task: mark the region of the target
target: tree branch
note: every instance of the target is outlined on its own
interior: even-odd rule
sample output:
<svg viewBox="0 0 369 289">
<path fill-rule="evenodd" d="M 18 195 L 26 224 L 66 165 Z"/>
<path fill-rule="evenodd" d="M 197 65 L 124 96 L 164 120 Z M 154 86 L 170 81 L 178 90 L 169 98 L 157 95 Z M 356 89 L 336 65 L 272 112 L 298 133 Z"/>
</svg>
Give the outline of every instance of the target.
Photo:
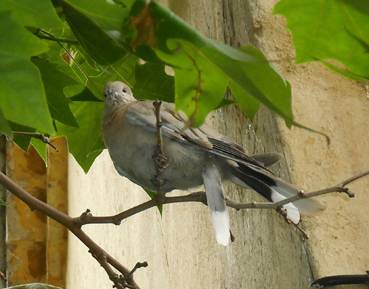
<svg viewBox="0 0 369 289">
<path fill-rule="evenodd" d="M 182 196 L 174 196 L 170 197 L 163 195 L 158 195 L 158 197 L 145 202 L 113 216 L 93 216 L 88 212 L 89 214 L 84 213 L 79 217 L 72 219 L 79 227 L 88 224 L 98 224 L 109 223 L 119 225 L 124 220 L 136 214 L 156 206 L 173 203 L 196 202 L 207 204 L 205 192 L 200 191 Z M 275 209 L 277 210 L 287 203 L 293 202 L 302 199 L 310 198 L 334 192 L 342 192 L 346 194 L 351 198 L 355 195 L 347 188 L 345 186 L 359 179 L 369 175 L 369 170 L 355 175 L 334 186 L 306 193 L 302 192 L 298 194 L 275 203 L 269 202 L 264 202 L 240 203 L 227 199 L 226 200 L 226 205 L 231 208 L 238 210 L 245 209 Z"/>
<path fill-rule="evenodd" d="M 9 191 L 28 205 L 31 210 L 37 210 L 41 212 L 64 226 L 88 247 L 90 253 L 100 264 L 104 268 L 110 279 L 114 284 L 115 288 L 120 289 L 128 288 L 135 289 L 139 289 L 139 287 L 134 280 L 131 271 L 126 268 L 93 241 L 86 233 L 82 231 L 80 226 L 75 223 L 74 219 L 60 211 L 36 198 L 22 188 L 2 172 L 0 172 L 0 183 Z M 119 275 L 114 272 L 113 268 L 114 268 L 122 275 Z"/>
</svg>

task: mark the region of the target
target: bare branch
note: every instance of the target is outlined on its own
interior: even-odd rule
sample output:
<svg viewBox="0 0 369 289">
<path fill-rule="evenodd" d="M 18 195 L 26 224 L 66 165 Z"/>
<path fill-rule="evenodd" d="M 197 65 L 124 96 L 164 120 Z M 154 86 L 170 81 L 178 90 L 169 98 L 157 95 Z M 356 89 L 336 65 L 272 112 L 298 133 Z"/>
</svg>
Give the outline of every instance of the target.
<svg viewBox="0 0 369 289">
<path fill-rule="evenodd" d="M 174 196 L 170 197 L 158 194 L 157 198 L 148 201 L 113 216 L 93 216 L 90 214 L 83 213 L 80 217 L 74 218 L 73 221 L 80 226 L 87 224 L 95 224 L 110 223 L 118 225 L 122 222 L 121 221 L 141 212 L 156 206 L 173 203 L 196 202 L 207 204 L 205 192 L 201 191 L 182 196 Z M 237 210 L 246 209 L 275 209 L 277 210 L 287 203 L 294 202 L 300 199 L 316 197 L 317 196 L 335 192 L 342 192 L 346 194 L 351 198 L 355 195 L 344 186 L 368 175 L 369 175 L 369 170 L 356 175 L 338 184 L 338 185 L 319 190 L 306 193 L 302 192 L 298 194 L 275 203 L 269 202 L 263 202 L 241 203 L 226 199 L 226 205 Z M 307 237 L 306 233 L 302 231 L 302 229 L 298 227 L 299 230 Z"/>
<path fill-rule="evenodd" d="M 139 287 L 133 279 L 130 271 L 111 256 L 91 239 L 86 233 L 82 231 L 80 227 L 74 220 L 74 219 L 60 211 L 36 198 L 22 188 L 2 172 L 0 172 L 0 183 L 9 191 L 28 205 L 31 210 L 37 210 L 41 212 L 64 226 L 88 247 L 89 251 L 105 270 L 109 277 L 113 282 L 115 287 L 119 289 L 130 288 L 139 289 Z M 116 269 L 121 275 L 120 276 L 113 271 L 112 267 Z M 87 210 L 84 215 L 88 217 L 89 213 Z"/>
<path fill-rule="evenodd" d="M 206 204 L 206 193 L 201 191 L 182 196 L 174 196 L 170 197 L 163 195 L 157 195 L 158 197 L 138 205 L 120 213 L 116 215 L 110 216 L 93 216 L 88 210 L 88 214 L 85 212 L 79 217 L 73 219 L 73 222 L 80 227 L 87 224 L 106 224 L 106 223 L 118 225 L 124 220 L 136 214 L 156 206 L 173 203 L 198 202 Z"/>
<path fill-rule="evenodd" d="M 149 264 L 145 261 L 146 262 L 137 262 L 133 269 L 131 270 L 130 275 L 132 276 L 136 270 L 140 268 L 147 267 L 148 265 Z"/>
</svg>

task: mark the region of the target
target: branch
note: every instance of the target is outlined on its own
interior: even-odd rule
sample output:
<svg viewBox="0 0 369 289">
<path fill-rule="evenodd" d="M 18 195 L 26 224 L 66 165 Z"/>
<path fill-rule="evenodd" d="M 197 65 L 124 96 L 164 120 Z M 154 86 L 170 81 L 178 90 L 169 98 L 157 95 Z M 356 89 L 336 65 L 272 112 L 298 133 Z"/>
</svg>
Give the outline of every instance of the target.
<svg viewBox="0 0 369 289">
<path fill-rule="evenodd" d="M 48 145 L 57 151 L 58 151 L 56 147 L 51 143 L 49 138 L 47 135 L 36 132 L 28 132 L 16 131 L 11 132 L 15 135 L 25 136 L 29 136 L 29 137 L 38 139 L 42 141 L 44 143 Z"/>
<path fill-rule="evenodd" d="M 124 220 L 136 214 L 156 206 L 173 203 L 198 202 L 207 205 L 205 192 L 199 191 L 187 195 L 170 197 L 158 194 L 155 198 L 131 208 L 118 214 L 111 216 L 92 216 L 88 210 L 88 214 L 84 213 L 79 217 L 73 219 L 76 225 L 81 226 L 88 224 L 104 224 L 108 223 L 118 225 Z M 300 192 L 299 194 L 275 203 L 269 202 L 264 202 L 240 203 L 227 199 L 226 200 L 226 205 L 237 210 L 244 209 L 274 209 L 278 210 L 282 206 L 288 203 L 296 201 L 300 199 L 316 197 L 317 196 L 335 192 L 342 192 L 347 194 L 351 199 L 355 195 L 347 188 L 345 186 L 359 179 L 369 175 L 369 170 L 353 176 L 334 186 L 319 190 L 306 193 Z"/>
<path fill-rule="evenodd" d="M 120 289 L 128 288 L 135 289 L 139 289 L 139 287 L 133 279 L 131 271 L 133 270 L 129 270 L 116 260 L 97 244 L 84 232 L 81 229 L 74 221 L 74 219 L 60 211 L 36 198 L 22 188 L 2 172 L 0 172 L 0 183 L 8 190 L 28 205 L 31 210 L 37 210 L 41 212 L 64 226 L 88 247 L 90 253 L 100 264 L 104 269 L 113 283 L 115 288 Z M 116 274 L 113 269 L 114 267 L 121 275 Z"/>
<path fill-rule="evenodd" d="M 359 179 L 369 175 L 369 170 L 360 173 L 355 175 L 341 182 L 334 186 L 315 191 L 310 192 L 306 193 L 302 192 L 302 191 L 298 194 L 274 203 L 264 202 L 266 203 L 256 203 L 256 202 L 244 204 L 234 202 L 230 200 L 226 202 L 228 206 L 238 210 L 241 209 L 277 209 L 284 205 L 288 203 L 298 201 L 296 200 L 310 198 L 330 193 L 337 192 L 341 192 L 347 194 L 351 199 L 356 195 L 345 186 Z"/>
<path fill-rule="evenodd" d="M 173 203 L 195 202 L 199 202 L 206 205 L 206 193 L 201 191 L 182 196 L 178 196 L 168 197 L 161 194 L 157 194 L 156 198 L 152 199 L 113 216 L 93 216 L 88 209 L 85 213 L 84 211 L 80 217 L 73 218 L 73 222 L 80 227 L 87 224 L 111 224 L 120 225 L 123 220 L 128 218 L 136 214 L 151 208 L 161 205 Z"/>
</svg>

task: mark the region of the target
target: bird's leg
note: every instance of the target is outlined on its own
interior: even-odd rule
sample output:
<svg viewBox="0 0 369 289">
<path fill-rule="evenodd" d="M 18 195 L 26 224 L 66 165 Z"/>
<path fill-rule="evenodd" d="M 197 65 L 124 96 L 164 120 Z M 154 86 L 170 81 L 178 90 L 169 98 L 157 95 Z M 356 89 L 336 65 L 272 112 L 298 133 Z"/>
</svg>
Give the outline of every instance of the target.
<svg viewBox="0 0 369 289">
<path fill-rule="evenodd" d="M 165 180 L 161 178 L 161 175 L 164 170 L 168 167 L 168 159 L 164 152 L 163 145 L 163 140 L 161 130 L 161 125 L 162 127 L 160 112 L 161 105 L 161 101 L 154 101 L 153 103 L 156 119 L 157 137 L 157 141 L 155 149 L 152 157 L 155 165 L 155 175 L 153 179 L 150 181 L 153 183 L 157 190 L 157 192 L 160 192 L 162 186 L 165 182 Z"/>
</svg>

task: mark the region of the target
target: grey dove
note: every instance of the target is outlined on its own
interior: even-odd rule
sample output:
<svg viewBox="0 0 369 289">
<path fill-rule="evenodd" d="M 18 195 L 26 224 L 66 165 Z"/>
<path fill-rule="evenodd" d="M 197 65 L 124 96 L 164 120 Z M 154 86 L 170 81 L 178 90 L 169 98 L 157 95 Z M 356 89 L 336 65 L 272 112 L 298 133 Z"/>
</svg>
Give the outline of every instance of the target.
<svg viewBox="0 0 369 289">
<path fill-rule="evenodd" d="M 162 172 L 160 176 L 162 182 L 159 189 L 159 193 L 169 192 L 175 189 L 185 190 L 204 185 L 207 199 L 207 203 L 212 215 L 214 229 L 217 242 L 223 245 L 228 245 L 230 238 L 230 230 L 229 217 L 226 207 L 222 182 L 227 180 L 243 187 L 251 188 L 271 202 L 276 202 L 299 192 L 295 187 L 275 176 L 265 167 L 279 160 L 276 154 L 270 154 L 247 156 L 242 148 L 205 125 L 199 128 L 185 128 L 186 117 L 176 111 L 173 104 L 163 102 L 161 106 L 163 145 L 164 153 L 168 159 L 168 165 Z M 135 99 L 129 86 L 119 80 L 107 84 L 105 88 L 105 107 L 103 125 L 103 137 L 111 158 L 118 173 L 146 189 L 157 192 L 158 187 L 155 181 L 156 169 L 153 156 L 157 143 L 156 118 L 152 101 L 139 101 Z M 296 224 L 300 222 L 300 212 L 298 207 L 310 212 L 320 209 L 319 203 L 306 199 L 284 205 L 282 209 L 289 220 Z"/>
</svg>

